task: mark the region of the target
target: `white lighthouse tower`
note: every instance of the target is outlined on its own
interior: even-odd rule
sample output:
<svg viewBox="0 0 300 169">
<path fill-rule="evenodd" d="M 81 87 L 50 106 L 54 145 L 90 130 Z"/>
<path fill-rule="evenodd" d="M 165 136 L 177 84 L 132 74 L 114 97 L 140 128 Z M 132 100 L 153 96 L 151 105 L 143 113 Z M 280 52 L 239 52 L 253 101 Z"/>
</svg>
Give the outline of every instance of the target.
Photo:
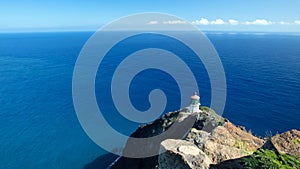
<svg viewBox="0 0 300 169">
<path fill-rule="evenodd" d="M 198 113 L 202 111 L 199 109 L 200 104 L 201 106 L 200 101 L 200 97 L 197 93 L 196 91 L 194 94 L 194 95 L 191 96 L 191 102 L 189 108 L 189 112 L 192 113 Z"/>
<path fill-rule="evenodd" d="M 200 97 L 197 93 L 196 91 L 191 97 L 191 102 L 189 106 L 182 110 L 179 114 L 179 119 L 178 121 L 180 122 L 184 120 L 186 118 L 192 114 L 197 113 L 198 113 L 197 117 L 198 119 L 201 112 L 203 112 L 199 109 L 200 103 Z"/>
</svg>

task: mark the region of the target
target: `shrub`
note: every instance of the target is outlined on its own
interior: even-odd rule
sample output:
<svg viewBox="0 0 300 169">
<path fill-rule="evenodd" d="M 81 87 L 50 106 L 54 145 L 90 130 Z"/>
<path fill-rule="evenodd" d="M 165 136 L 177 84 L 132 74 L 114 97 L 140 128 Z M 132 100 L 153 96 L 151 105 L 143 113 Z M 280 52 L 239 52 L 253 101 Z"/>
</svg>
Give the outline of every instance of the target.
<svg viewBox="0 0 300 169">
<path fill-rule="evenodd" d="M 292 141 L 295 142 L 295 143 L 300 145 L 300 139 L 297 139 Z"/>
<path fill-rule="evenodd" d="M 248 158 L 243 158 L 242 160 L 243 164 L 244 162 L 245 168 L 252 169 L 260 168 L 261 169 L 300 169 L 300 159 L 297 159 L 296 157 L 286 154 L 278 154 L 271 150 L 268 150 L 260 149 L 256 151 Z"/>
<path fill-rule="evenodd" d="M 223 125 L 225 122 L 223 118 L 219 115 L 212 109 L 210 107 L 204 106 L 200 106 L 199 109 L 207 113 L 212 116 L 215 120 L 215 121 L 217 124 L 218 125 Z"/>
</svg>

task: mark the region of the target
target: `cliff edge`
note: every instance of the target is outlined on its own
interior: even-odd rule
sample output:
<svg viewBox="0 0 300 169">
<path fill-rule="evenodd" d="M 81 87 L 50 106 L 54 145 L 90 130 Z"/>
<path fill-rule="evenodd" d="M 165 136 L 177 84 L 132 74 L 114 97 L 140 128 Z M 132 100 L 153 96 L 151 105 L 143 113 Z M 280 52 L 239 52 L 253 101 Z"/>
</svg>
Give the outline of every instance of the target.
<svg viewBox="0 0 300 169">
<path fill-rule="evenodd" d="M 122 157 L 110 167 L 113 169 L 125 168 L 132 169 L 156 169 L 154 168 L 167 169 L 171 168 L 178 169 L 184 168 L 191 169 L 197 168 L 201 169 L 218 168 L 265 168 L 271 167 L 296 168 L 300 168 L 300 132 L 297 130 L 292 130 L 282 134 L 279 134 L 271 138 L 259 138 L 246 131 L 244 127 L 239 127 L 218 115 L 211 109 L 204 106 L 200 106 L 201 112 L 199 113 L 188 114 L 182 113 L 184 110 L 169 113 L 154 121 L 153 123 L 142 126 L 140 126 L 130 137 L 141 138 L 150 137 L 158 135 L 169 129 L 174 123 L 178 123 L 182 131 L 176 129 L 172 135 L 174 137 L 165 139 L 161 142 L 151 143 L 145 143 L 144 147 L 139 148 L 140 152 L 147 151 L 150 146 L 152 151 L 156 151 L 160 155 L 144 158 L 130 158 Z M 137 144 L 129 139 L 123 151 L 125 153 Z M 187 134 L 183 124 L 188 120 L 193 120 L 193 128 L 189 128 Z"/>
</svg>

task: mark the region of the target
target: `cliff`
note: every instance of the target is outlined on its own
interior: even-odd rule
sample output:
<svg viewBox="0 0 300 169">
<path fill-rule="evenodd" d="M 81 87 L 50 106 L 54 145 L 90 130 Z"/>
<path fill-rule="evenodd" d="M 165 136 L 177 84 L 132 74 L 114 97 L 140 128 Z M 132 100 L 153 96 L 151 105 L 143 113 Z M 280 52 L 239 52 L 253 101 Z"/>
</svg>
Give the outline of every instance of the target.
<svg viewBox="0 0 300 169">
<path fill-rule="evenodd" d="M 123 168 L 134 169 L 151 169 L 158 168 L 162 169 L 175 168 L 201 168 L 205 169 L 212 168 L 263 168 L 262 165 L 274 165 L 278 167 L 283 167 L 300 168 L 300 132 L 296 130 L 277 135 L 271 138 L 259 138 L 246 131 L 244 127 L 240 127 L 236 126 L 226 119 L 219 116 L 211 109 L 207 107 L 201 106 L 201 113 L 187 115 L 178 111 L 166 114 L 152 123 L 144 126 L 140 126 L 130 137 L 141 138 L 150 137 L 158 135 L 169 129 L 174 123 L 178 123 L 180 127 L 172 134 L 172 138 L 168 138 L 161 142 L 157 142 L 145 143 L 144 147 L 138 147 L 139 151 L 144 152 L 150 150 L 155 151 L 158 155 L 146 158 L 130 158 L 122 157 L 110 168 L 115 169 Z M 129 139 L 123 152 L 124 154 L 137 144 Z M 185 121 L 193 121 L 193 126 L 186 134 Z M 271 160 L 271 163 L 266 163 Z"/>
</svg>

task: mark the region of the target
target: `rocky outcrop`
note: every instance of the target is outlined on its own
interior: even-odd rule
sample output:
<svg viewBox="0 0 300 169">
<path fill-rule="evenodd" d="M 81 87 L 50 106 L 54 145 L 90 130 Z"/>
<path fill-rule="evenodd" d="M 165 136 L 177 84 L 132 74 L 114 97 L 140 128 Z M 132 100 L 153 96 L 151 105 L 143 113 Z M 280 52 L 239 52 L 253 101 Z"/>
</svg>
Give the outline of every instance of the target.
<svg viewBox="0 0 300 169">
<path fill-rule="evenodd" d="M 233 125 L 230 121 L 226 121 L 224 126 L 218 126 L 210 133 L 200 130 L 192 129 L 186 138 L 188 141 L 192 142 L 196 145 L 211 158 L 214 163 L 218 163 L 225 160 L 230 159 L 242 157 L 250 154 L 254 151 L 259 148 L 263 145 L 265 141 L 256 137 L 242 129 Z"/>
<path fill-rule="evenodd" d="M 211 126 L 207 129 L 213 128 L 219 125 L 223 125 L 224 119 L 219 116 L 210 109 L 205 107 L 202 113 L 198 114 L 190 114 L 186 116 L 183 115 L 184 110 L 169 113 L 164 115 L 160 118 L 149 124 L 141 126 L 131 135 L 131 137 L 138 138 L 146 138 L 158 135 L 162 133 L 167 130 L 171 133 L 159 142 L 156 139 L 155 142 L 148 143 L 144 143 L 142 148 L 139 145 L 138 149 L 136 148 L 138 143 L 131 139 L 128 140 L 122 154 L 130 154 L 132 149 L 137 150 L 136 153 L 143 153 L 146 151 L 152 151 L 158 153 L 160 148 L 160 144 L 163 140 L 172 138 L 173 139 L 183 139 L 191 127 L 199 129 L 203 129 L 203 126 Z M 146 169 L 156 168 L 158 165 L 158 155 L 146 158 L 133 158 L 121 157 L 110 169 L 117 169 L 124 168 L 124 165 L 131 169 L 137 169 L 141 168 Z M 178 127 L 172 128 L 171 127 L 174 123 L 176 123 Z M 188 126 L 184 124 L 193 124 L 193 126 Z"/>
<path fill-rule="evenodd" d="M 298 157 L 300 150 L 300 131 L 294 130 L 274 136 L 269 140 L 256 137 L 246 131 L 244 127 L 240 127 L 236 126 L 229 121 L 217 115 L 214 111 L 207 107 L 202 107 L 202 112 L 195 114 L 188 114 L 183 111 L 178 111 L 173 113 L 169 113 L 156 120 L 152 123 L 140 127 L 130 136 L 137 138 L 145 138 L 159 135 L 167 130 L 172 134 L 158 141 L 146 143 L 141 147 L 137 147 L 138 143 L 136 141 L 129 139 L 123 151 L 123 154 L 129 153 L 133 149 L 137 149 L 136 153 L 142 153 L 152 151 L 160 155 L 144 158 L 130 158 L 122 157 L 110 167 L 113 169 L 125 168 L 136 169 L 151 169 L 184 168 L 191 169 L 198 168 L 202 169 L 227 168 L 243 168 L 243 163 L 241 159 L 249 158 L 252 153 L 258 149 L 268 147 L 272 147 L 272 149 L 281 153 L 286 153 Z M 186 126 L 185 122 L 192 123 L 192 126 Z M 178 128 L 171 128 L 175 123 Z"/>
<path fill-rule="evenodd" d="M 272 137 L 270 141 L 278 152 L 292 155 L 296 157 L 300 156 L 300 131 L 296 130 L 292 130 L 281 134 L 278 134 Z"/>
<path fill-rule="evenodd" d="M 235 140 L 235 142 L 233 146 L 236 146 L 245 150 L 245 151 L 249 151 L 252 152 L 263 146 L 265 142 L 266 141 L 262 139 L 254 136 L 253 137 L 252 133 L 247 132 L 244 127 L 238 127 L 231 123 L 232 122 L 227 121 L 224 126 L 231 135 Z"/>
<path fill-rule="evenodd" d="M 140 157 L 141 155 L 148 154 L 159 154 L 160 143 L 164 140 L 169 138 L 178 139 L 182 139 L 186 134 L 189 130 L 191 126 L 185 124 L 191 124 L 193 125 L 196 120 L 196 116 L 191 115 L 179 123 L 176 118 L 179 116 L 179 112 L 169 113 L 156 120 L 152 123 L 144 126 L 140 126 L 130 137 L 137 138 L 147 138 L 151 137 L 156 136 L 167 130 L 168 130 L 168 135 L 160 135 L 159 138 L 153 139 L 147 142 L 143 139 L 138 140 L 129 138 L 127 141 L 126 145 L 122 152 L 123 156 L 110 168 L 113 169 L 117 169 L 126 167 L 132 169 L 140 169 L 138 168 L 149 169 L 154 168 L 158 166 L 158 155 L 153 156 L 145 158 L 128 158 L 128 156 L 136 157 Z M 174 123 L 176 123 L 176 127 L 173 127 Z"/>
<path fill-rule="evenodd" d="M 218 163 L 225 161 L 225 160 L 238 158 L 246 156 L 252 153 L 255 149 L 249 147 L 253 147 L 257 146 L 253 143 L 248 143 L 242 140 L 242 138 L 238 137 L 234 137 L 225 127 L 221 126 L 220 126 L 216 128 L 215 128 L 209 137 L 202 143 L 198 144 L 198 146 L 202 151 L 206 153 L 215 164 Z M 260 141 L 263 143 L 263 140 Z"/>
<path fill-rule="evenodd" d="M 212 163 L 205 153 L 201 151 L 198 147 L 191 143 L 187 141 L 181 140 L 167 139 L 169 140 L 166 140 L 161 143 L 160 154 L 158 159 L 159 167 L 161 169 L 187 169 L 191 168 L 208 169 L 211 163 Z"/>
<path fill-rule="evenodd" d="M 282 134 L 278 134 L 269 140 L 258 138 L 247 132 L 244 128 L 235 126 L 227 120 L 223 126 L 218 126 L 209 133 L 205 131 L 192 128 L 186 137 L 185 141 L 179 140 L 167 140 L 161 143 L 161 149 L 167 151 L 159 155 L 159 168 L 174 168 L 179 165 L 182 168 L 190 168 L 188 169 L 202 168 L 219 169 L 244 168 L 244 159 L 249 158 L 252 153 L 262 149 L 267 142 L 272 144 L 274 150 L 282 154 L 289 154 L 299 159 L 300 153 L 300 131 L 294 130 L 289 131 Z M 257 157 L 260 158 L 272 158 L 270 157 Z M 291 167 L 297 167 L 290 163 Z"/>
<path fill-rule="evenodd" d="M 172 112 L 174 113 L 169 113 L 156 120 L 152 123 L 145 125 L 140 126 L 134 133 L 132 133 L 130 137 L 139 138 L 145 138 L 154 136 L 159 134 L 163 132 L 171 126 L 172 124 L 177 118 L 179 112 Z M 154 157 L 142 158 L 134 158 L 122 157 L 116 162 L 111 166 L 111 169 L 123 169 L 125 165 L 127 167 L 125 168 L 136 169 L 142 168 L 149 169 L 154 168 L 159 165 L 158 164 L 158 156 L 152 156 Z M 124 152 L 129 151 L 133 146 L 134 148 L 136 143 L 135 143 L 129 139 L 127 142 L 125 149 L 123 150 Z M 159 144 L 161 143 L 157 143 L 156 145 L 155 143 L 153 150 L 157 150 L 158 153 L 159 149 Z"/>
<path fill-rule="evenodd" d="M 167 140 L 161 143 L 161 149 L 167 151 L 164 153 L 159 155 L 159 168 L 172 168 L 180 164 L 185 168 L 209 168 L 211 164 L 217 164 L 231 159 L 235 159 L 247 156 L 252 153 L 259 148 L 264 144 L 264 140 L 260 139 L 256 137 L 227 121 L 223 126 L 218 126 L 210 133 L 202 130 L 198 130 L 194 128 L 189 132 L 185 139 L 187 141 L 177 140 Z M 183 149 L 184 151 L 180 151 Z"/>
</svg>

